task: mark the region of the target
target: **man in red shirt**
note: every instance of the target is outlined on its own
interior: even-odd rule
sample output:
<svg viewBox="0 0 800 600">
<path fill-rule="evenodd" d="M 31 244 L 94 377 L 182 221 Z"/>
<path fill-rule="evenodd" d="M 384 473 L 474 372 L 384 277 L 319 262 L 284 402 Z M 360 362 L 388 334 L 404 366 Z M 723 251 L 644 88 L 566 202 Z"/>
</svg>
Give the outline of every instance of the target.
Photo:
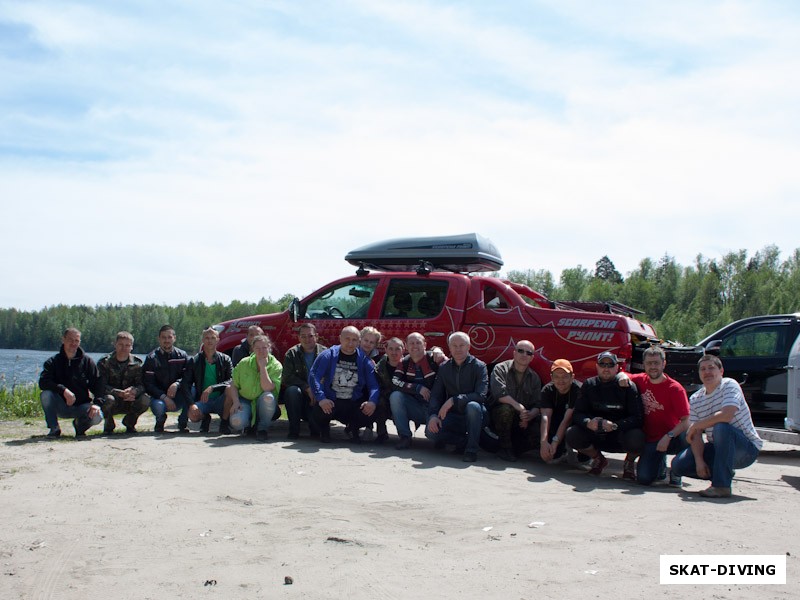
<svg viewBox="0 0 800 600">
<path fill-rule="evenodd" d="M 666 454 L 676 454 L 687 447 L 685 433 L 688 428 L 689 405 L 686 392 L 680 384 L 665 374 L 666 360 L 664 351 L 659 347 L 649 347 L 643 354 L 644 373 L 632 374 L 628 376 L 640 391 L 643 407 L 646 443 L 636 469 L 636 480 L 642 485 L 650 485 L 657 479 L 663 479 L 666 474 Z M 673 477 L 670 472 L 670 486 L 681 487 L 681 477 Z M 626 465 L 632 466 L 636 456 L 627 455 L 625 461 Z M 627 478 L 633 478 L 631 470 L 627 470 Z"/>
</svg>

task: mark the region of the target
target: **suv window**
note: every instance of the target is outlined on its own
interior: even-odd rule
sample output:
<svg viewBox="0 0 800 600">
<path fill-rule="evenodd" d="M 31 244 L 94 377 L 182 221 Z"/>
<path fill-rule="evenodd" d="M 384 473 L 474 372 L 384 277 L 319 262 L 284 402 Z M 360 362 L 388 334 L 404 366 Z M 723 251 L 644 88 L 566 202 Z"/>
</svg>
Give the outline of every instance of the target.
<svg viewBox="0 0 800 600">
<path fill-rule="evenodd" d="M 379 280 L 375 279 L 356 283 L 348 282 L 336 288 L 329 289 L 317 296 L 310 299 L 301 317 L 309 319 L 354 318 L 365 318 Z"/>
<path fill-rule="evenodd" d="M 448 281 L 426 280 L 391 280 L 381 314 L 381 318 L 392 319 L 426 319 L 436 317 L 442 311 L 448 288 Z"/>
<path fill-rule="evenodd" d="M 781 324 L 770 325 L 765 324 L 745 327 L 725 338 L 720 347 L 720 357 L 777 357 L 785 354 L 785 342 L 784 338 L 788 329 L 785 325 Z"/>
</svg>

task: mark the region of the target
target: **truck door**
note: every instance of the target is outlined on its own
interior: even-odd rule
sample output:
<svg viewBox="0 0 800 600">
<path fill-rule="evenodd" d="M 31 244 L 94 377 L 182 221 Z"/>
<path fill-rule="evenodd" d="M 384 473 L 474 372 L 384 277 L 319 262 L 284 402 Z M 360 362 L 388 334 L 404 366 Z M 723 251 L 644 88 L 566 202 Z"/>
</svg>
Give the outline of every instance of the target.
<svg viewBox="0 0 800 600">
<path fill-rule="evenodd" d="M 724 365 L 724 375 L 740 382 L 746 398 L 753 412 L 784 417 L 786 412 L 787 384 L 786 366 L 789 350 L 796 336 L 796 331 L 791 321 L 768 321 L 748 324 L 730 333 L 722 339 L 719 348 L 719 355 Z"/>
<path fill-rule="evenodd" d="M 411 332 L 419 332 L 425 336 L 428 348 L 439 346 L 446 350 L 446 336 L 453 328 L 445 309 L 449 287 L 448 281 L 431 278 L 393 278 L 389 282 L 378 321 L 373 324 L 381 331 L 384 341 L 392 337 L 397 337 L 404 341 Z"/>
</svg>

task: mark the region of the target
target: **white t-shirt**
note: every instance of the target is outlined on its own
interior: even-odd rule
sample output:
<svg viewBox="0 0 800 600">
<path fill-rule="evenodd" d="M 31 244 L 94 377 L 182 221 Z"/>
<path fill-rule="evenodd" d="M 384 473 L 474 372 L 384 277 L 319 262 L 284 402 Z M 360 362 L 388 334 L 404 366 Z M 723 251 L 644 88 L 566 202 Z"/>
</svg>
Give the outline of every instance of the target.
<svg viewBox="0 0 800 600">
<path fill-rule="evenodd" d="M 705 386 L 701 388 L 690 397 L 690 413 L 689 420 L 693 423 L 704 419 L 715 413 L 726 406 L 735 406 L 737 410 L 730 424 L 741 430 L 748 439 L 760 450 L 763 445 L 763 440 L 759 437 L 752 420 L 750 409 L 746 402 L 741 388 L 737 382 L 730 378 L 722 378 L 721 384 L 710 394 L 706 393 Z M 706 436 L 709 442 L 713 442 L 713 426 L 705 429 Z"/>
</svg>

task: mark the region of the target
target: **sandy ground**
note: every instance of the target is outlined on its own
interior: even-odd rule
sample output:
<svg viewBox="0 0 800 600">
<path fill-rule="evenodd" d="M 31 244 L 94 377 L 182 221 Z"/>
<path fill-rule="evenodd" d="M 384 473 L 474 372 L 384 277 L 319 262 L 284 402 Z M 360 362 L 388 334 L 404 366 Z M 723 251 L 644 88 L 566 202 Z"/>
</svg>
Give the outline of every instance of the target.
<svg viewBox="0 0 800 600">
<path fill-rule="evenodd" d="M 707 484 L 688 479 L 682 491 L 666 487 L 645 488 L 619 480 L 622 455 L 613 455 L 610 467 L 599 479 L 568 465 L 548 466 L 529 457 L 510 465 L 484 452 L 473 466 L 419 438 L 411 451 L 398 453 L 392 444 L 349 446 L 340 430 L 334 430 L 334 444 L 325 447 L 305 437 L 295 443 L 286 440 L 286 422 L 277 422 L 269 443 L 213 434 L 152 435 L 152 418 L 143 418 L 139 435 L 46 441 L 44 424 L 0 423 L 0 507 L 4 523 L 0 547 L 0 597 L 5 598 L 509 598 L 649 598 L 698 596 L 709 598 L 798 598 L 800 450 L 770 442 L 755 465 L 738 473 L 732 500 L 706 501 L 695 494 Z M 659 584 L 659 554 L 787 554 L 787 586 L 668 586 Z"/>
</svg>

